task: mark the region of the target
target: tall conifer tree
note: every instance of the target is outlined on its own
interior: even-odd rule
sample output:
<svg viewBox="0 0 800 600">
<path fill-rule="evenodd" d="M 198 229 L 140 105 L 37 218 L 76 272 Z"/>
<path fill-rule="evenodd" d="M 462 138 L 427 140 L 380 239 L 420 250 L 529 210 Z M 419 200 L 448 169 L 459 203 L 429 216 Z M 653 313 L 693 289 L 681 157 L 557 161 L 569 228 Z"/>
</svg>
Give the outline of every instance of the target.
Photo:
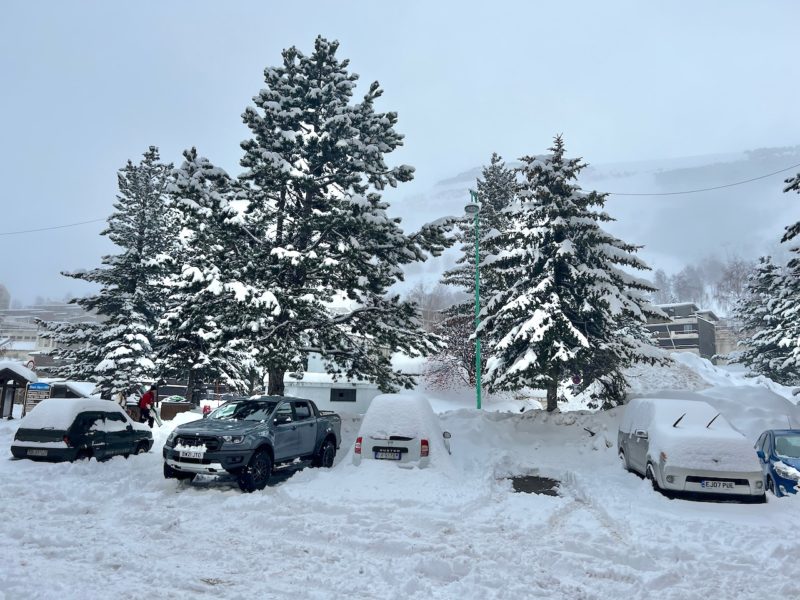
<svg viewBox="0 0 800 600">
<path fill-rule="evenodd" d="M 638 360 L 656 361 L 657 351 L 647 343 L 649 338 L 644 326 L 647 314 L 657 314 L 644 297 L 654 289 L 646 282 L 631 275 L 627 269 L 646 270 L 647 266 L 635 256 L 638 247 L 619 240 L 602 229 L 601 225 L 613 219 L 602 210 L 606 196 L 596 192 L 583 192 L 576 183 L 577 175 L 586 166 L 578 159 L 566 159 L 563 141 L 559 135 L 555 140 L 551 155 L 523 157 L 520 172 L 522 177 L 506 231 L 502 232 L 497 243 L 500 250 L 485 262 L 497 280 L 507 282 L 507 288 L 498 290 L 484 309 L 484 319 L 479 334 L 484 336 L 492 355 L 486 368 L 489 390 L 517 389 L 526 385 L 547 389 L 547 409 L 553 411 L 557 406 L 559 382 L 577 373 L 588 383 L 605 379 L 610 395 L 603 400 L 606 407 L 622 400 L 619 382 L 621 369 Z"/>
<path fill-rule="evenodd" d="M 153 359 L 154 328 L 163 308 L 160 281 L 170 260 L 175 233 L 175 216 L 166 206 L 165 197 L 172 165 L 161 163 L 158 148 L 151 146 L 137 165 L 130 161 L 118 174 L 119 192 L 106 229 L 102 232 L 122 251 L 102 258 L 103 267 L 87 271 L 63 273 L 68 276 L 100 285 L 100 290 L 97 294 L 73 300 L 87 310 L 100 316 L 101 324 L 94 326 L 52 323 L 45 326 L 60 348 L 54 355 L 66 361 L 58 374 L 94 381 L 103 397 L 126 396 L 138 392 L 141 385 L 154 379 L 157 373 Z"/>
<path fill-rule="evenodd" d="M 252 346 L 258 349 L 258 361 L 269 373 L 269 393 L 283 393 L 285 372 L 302 370 L 307 353 L 318 352 L 331 373 L 374 381 L 387 390 L 413 384 L 410 376 L 392 370 L 386 349 L 405 352 L 412 356 L 432 352 L 436 342 L 420 329 L 414 306 L 387 295 L 389 287 L 402 278 L 401 266 L 441 252 L 447 244 L 442 223 L 432 224 L 411 235 L 404 234 L 397 218 L 389 217 L 381 192 L 413 177 L 413 169 L 405 165 L 389 167 L 384 157 L 402 144 L 402 135 L 396 132 L 397 113 L 376 111 L 375 103 L 383 93 L 377 81 L 360 101 L 352 101 L 358 75 L 348 71 L 348 61 L 337 59 L 338 43 L 318 37 L 309 56 L 294 47 L 284 50 L 282 65 L 265 69 L 265 86 L 242 116 L 252 136 L 243 142 L 242 181 L 247 187 L 249 201 L 245 228 L 256 243 L 251 279 L 276 297 L 281 312 L 267 317 L 257 311 L 248 315 Z"/>
</svg>

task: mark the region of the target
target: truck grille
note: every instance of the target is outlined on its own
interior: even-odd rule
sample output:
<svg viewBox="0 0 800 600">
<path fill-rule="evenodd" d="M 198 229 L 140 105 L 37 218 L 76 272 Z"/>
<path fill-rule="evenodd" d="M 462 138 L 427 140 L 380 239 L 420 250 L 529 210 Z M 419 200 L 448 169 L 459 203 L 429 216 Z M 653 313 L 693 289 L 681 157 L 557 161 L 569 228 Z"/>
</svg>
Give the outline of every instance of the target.
<svg viewBox="0 0 800 600">
<path fill-rule="evenodd" d="M 190 447 L 196 447 L 211 452 L 218 450 L 221 444 L 219 439 L 213 436 L 178 436 L 175 442 L 175 446 L 180 445 Z"/>
</svg>

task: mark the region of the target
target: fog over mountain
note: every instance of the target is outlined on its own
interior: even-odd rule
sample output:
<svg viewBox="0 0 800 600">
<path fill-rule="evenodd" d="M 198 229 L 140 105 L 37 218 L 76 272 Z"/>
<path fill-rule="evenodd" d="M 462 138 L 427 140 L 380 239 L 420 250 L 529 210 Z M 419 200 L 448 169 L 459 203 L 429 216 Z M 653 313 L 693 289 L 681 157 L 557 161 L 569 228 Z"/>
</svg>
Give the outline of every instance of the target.
<svg viewBox="0 0 800 600">
<path fill-rule="evenodd" d="M 763 254 L 781 255 L 785 250 L 778 245 L 784 227 L 800 219 L 800 196 L 782 193 L 784 179 L 800 171 L 800 167 L 762 179 L 722 189 L 689 194 L 662 196 L 625 196 L 612 193 L 663 193 L 715 187 L 762 176 L 800 163 L 800 146 L 765 148 L 736 153 L 591 165 L 582 172 L 581 184 L 585 190 L 611 192 L 605 210 L 617 220 L 606 227 L 624 240 L 644 246 L 641 254 L 652 268 L 673 272 L 708 255 L 754 258 Z M 468 189 L 474 188 L 481 169 L 475 168 L 442 180 L 426 193 L 407 198 L 394 208 L 409 227 L 444 214 L 459 214 L 469 200 Z M 452 248 L 444 257 L 413 268 L 409 275 L 409 282 L 431 282 L 453 262 L 456 253 Z"/>
</svg>

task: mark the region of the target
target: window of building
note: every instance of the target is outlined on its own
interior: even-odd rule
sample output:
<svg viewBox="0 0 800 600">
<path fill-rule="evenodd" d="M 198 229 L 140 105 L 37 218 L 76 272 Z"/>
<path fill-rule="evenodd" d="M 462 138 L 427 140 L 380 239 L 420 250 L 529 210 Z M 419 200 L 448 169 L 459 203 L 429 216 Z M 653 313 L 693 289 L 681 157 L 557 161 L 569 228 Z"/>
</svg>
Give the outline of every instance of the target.
<svg viewBox="0 0 800 600">
<path fill-rule="evenodd" d="M 356 402 L 356 389 L 350 389 L 332 388 L 330 394 L 330 402 Z"/>
</svg>

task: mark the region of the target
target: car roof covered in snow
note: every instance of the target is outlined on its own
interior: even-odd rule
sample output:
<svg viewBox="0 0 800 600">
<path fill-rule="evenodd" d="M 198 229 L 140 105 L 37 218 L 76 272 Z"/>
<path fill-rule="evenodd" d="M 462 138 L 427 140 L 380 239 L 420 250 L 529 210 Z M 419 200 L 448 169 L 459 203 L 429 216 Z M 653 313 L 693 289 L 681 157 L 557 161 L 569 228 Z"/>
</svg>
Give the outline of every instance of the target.
<svg viewBox="0 0 800 600">
<path fill-rule="evenodd" d="M 428 400 L 423 396 L 411 393 L 402 394 L 384 394 L 376 396 L 371 402 L 363 418 L 361 429 L 362 435 L 384 437 L 395 435 L 413 437 L 426 437 L 441 438 L 441 428 Z"/>
<path fill-rule="evenodd" d="M 82 398 L 75 399 L 65 398 L 52 398 L 43 400 L 28 413 L 21 422 L 20 428 L 31 429 L 51 428 L 59 430 L 66 430 L 71 426 L 75 418 L 79 413 L 89 411 L 118 412 L 124 412 L 118 404 L 109 400 Z"/>
<path fill-rule="evenodd" d="M 704 401 L 667 398 L 636 398 L 627 405 L 620 423 L 620 429 L 625 432 L 629 432 L 635 429 L 647 429 L 651 427 L 666 424 L 671 427 L 676 420 L 683 416 L 679 424 L 683 429 L 694 427 L 705 427 L 711 419 L 715 418 L 720 412 Z M 729 428 L 731 427 L 721 415 L 715 422 L 719 421 Z"/>
</svg>

